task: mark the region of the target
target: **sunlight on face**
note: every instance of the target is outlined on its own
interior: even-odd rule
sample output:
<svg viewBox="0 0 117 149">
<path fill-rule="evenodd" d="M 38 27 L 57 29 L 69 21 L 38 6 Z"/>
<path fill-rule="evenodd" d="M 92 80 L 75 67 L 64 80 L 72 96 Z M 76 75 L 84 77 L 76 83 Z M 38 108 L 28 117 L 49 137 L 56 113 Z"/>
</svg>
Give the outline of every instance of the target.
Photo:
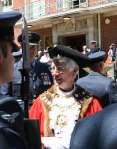
<svg viewBox="0 0 117 149">
<path fill-rule="evenodd" d="M 60 88 L 64 89 L 71 88 L 72 85 L 73 87 L 75 76 L 76 76 L 74 72 L 74 70 L 71 70 L 66 67 L 65 63 L 58 60 L 59 61 L 56 61 L 52 62 L 51 69 L 52 74 L 56 82 Z"/>
</svg>

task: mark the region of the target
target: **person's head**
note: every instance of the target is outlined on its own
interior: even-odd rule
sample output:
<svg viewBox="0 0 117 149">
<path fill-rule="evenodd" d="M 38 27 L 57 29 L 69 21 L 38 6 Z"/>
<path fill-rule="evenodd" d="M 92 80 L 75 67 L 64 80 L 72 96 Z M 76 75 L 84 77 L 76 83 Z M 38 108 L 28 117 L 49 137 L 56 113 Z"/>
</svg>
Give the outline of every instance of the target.
<svg viewBox="0 0 117 149">
<path fill-rule="evenodd" d="M 88 57 L 93 60 L 94 58 L 96 61 L 97 62 L 93 64 L 90 68 L 92 71 L 98 72 L 102 74 L 104 74 L 104 61 L 106 56 L 106 52 L 104 51 L 97 51 L 99 52 L 91 53 L 89 54 Z"/>
<path fill-rule="evenodd" d="M 73 86 L 75 81 L 75 77 L 76 78 L 79 71 L 79 67 L 77 63 L 73 60 L 67 57 L 59 56 L 55 58 L 54 58 L 51 65 L 51 71 L 53 76 L 56 81 L 57 85 L 58 83 L 59 88 L 64 89 L 62 90 L 71 89 Z"/>
<path fill-rule="evenodd" d="M 102 62 L 99 62 L 93 65 L 91 68 L 92 71 L 97 72 L 103 74 L 104 74 L 104 61 L 100 61 Z"/>
<path fill-rule="evenodd" d="M 38 51 L 39 45 L 40 37 L 37 33 L 33 32 L 29 32 L 28 34 L 29 40 L 29 51 L 30 49 L 29 53 L 30 57 L 30 61 L 31 61 L 38 55 Z M 23 34 L 22 34 L 18 36 L 18 41 L 22 46 L 23 42 Z"/>
<path fill-rule="evenodd" d="M 110 49 L 115 50 L 116 49 L 116 45 L 113 43 L 110 45 Z"/>
<path fill-rule="evenodd" d="M 88 65 L 90 64 L 90 60 L 85 56 L 79 52 L 71 48 L 65 47 L 67 46 L 60 45 L 59 46 L 52 48 L 54 49 L 49 49 L 49 54 L 52 59 L 52 65 L 51 63 L 52 69 L 52 74 L 60 89 L 68 91 L 66 90 L 68 90 L 72 89 L 74 85 L 76 77 L 77 77 L 79 71 L 79 67 L 83 67 Z"/>
<path fill-rule="evenodd" d="M 93 49 L 97 47 L 97 42 L 95 40 L 91 40 L 90 43 L 90 49 Z"/>
<path fill-rule="evenodd" d="M 14 38 L 14 25 L 18 19 L 19 20 L 21 18 L 21 14 L 18 12 L 3 12 L 5 13 L 0 13 L 0 84 L 5 83 L 6 83 L 12 80 L 13 74 L 13 67 L 14 59 L 12 54 L 14 47 L 15 43 L 13 42 Z"/>
</svg>

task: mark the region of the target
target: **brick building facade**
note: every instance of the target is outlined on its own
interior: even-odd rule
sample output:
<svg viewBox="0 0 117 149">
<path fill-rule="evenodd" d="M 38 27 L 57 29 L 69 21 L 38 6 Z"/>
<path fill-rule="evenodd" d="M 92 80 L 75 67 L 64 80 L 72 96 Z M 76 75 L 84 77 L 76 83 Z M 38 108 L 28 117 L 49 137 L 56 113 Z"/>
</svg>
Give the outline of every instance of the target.
<svg viewBox="0 0 117 149">
<path fill-rule="evenodd" d="M 38 32 L 41 36 L 42 41 L 41 44 L 42 48 L 46 49 L 46 46 L 49 46 L 60 43 L 68 45 L 69 39 L 73 39 L 75 41 L 70 44 L 80 44 L 79 48 L 81 48 L 83 44 L 89 44 L 89 41 L 93 39 L 98 41 L 99 46 L 101 46 L 105 49 L 108 49 L 109 45 L 113 42 L 117 44 L 116 35 L 117 29 L 116 31 L 117 21 L 117 12 L 116 14 L 117 6 L 117 0 L 76 0 L 78 1 L 70 0 L 72 1 L 64 0 L 31 0 L 13 0 L 12 3 L 12 8 L 16 10 L 24 11 L 27 19 L 28 24 L 32 26 L 29 30 Z M 16 37 L 20 34 L 21 30 L 18 28 L 15 29 Z M 71 19 L 66 20 L 63 18 L 67 17 Z M 108 24 L 108 20 L 110 21 Z"/>
<path fill-rule="evenodd" d="M 102 26 L 101 24 L 102 32 L 102 37 L 101 35 L 102 42 L 102 46 L 107 50 L 108 50 L 111 43 L 115 43 L 117 46 L 117 15 L 113 16 L 108 15 L 110 16 L 106 17 L 108 16 L 104 17 L 102 17 Z M 108 22 L 105 21 L 108 20 Z"/>
</svg>

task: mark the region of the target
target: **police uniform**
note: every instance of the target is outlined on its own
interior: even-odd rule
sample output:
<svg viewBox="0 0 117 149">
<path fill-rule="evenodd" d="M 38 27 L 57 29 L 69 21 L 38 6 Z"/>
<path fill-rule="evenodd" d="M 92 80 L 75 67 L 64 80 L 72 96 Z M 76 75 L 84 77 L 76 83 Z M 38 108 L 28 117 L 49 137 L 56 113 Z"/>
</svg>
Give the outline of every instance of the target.
<svg viewBox="0 0 117 149">
<path fill-rule="evenodd" d="M 93 95 L 97 97 L 102 105 L 104 107 L 110 104 L 115 103 L 117 102 L 116 97 L 117 97 L 116 93 L 117 89 L 117 87 L 113 80 L 104 76 L 101 74 L 100 73 L 91 71 L 87 76 L 83 77 L 82 78 L 77 80 L 76 84 L 92 94 Z M 98 51 L 100 52 L 91 53 L 89 56 L 89 58 L 93 59 L 97 59 L 97 62 L 103 61 L 105 57 L 105 52 L 103 51 Z"/>
<path fill-rule="evenodd" d="M 14 149 L 12 148 L 21 149 L 25 149 L 27 148 L 25 143 L 23 125 L 23 114 L 22 110 L 19 105 L 17 101 L 12 98 L 8 97 L 1 97 L 0 95 L 0 148 L 3 149 Z M 11 12 L 4 12 L 0 13 L 0 42 L 8 41 L 13 46 L 13 50 L 16 49 L 16 45 L 14 42 L 14 26 L 17 21 L 22 17 L 21 13 L 13 11 L 9 11 Z M 19 128 L 19 124 L 20 122 L 20 126 Z"/>
<path fill-rule="evenodd" d="M 42 138 L 45 147 L 50 147 L 51 149 L 60 148 L 69 148 L 69 143 L 71 134 L 75 124 L 78 119 L 79 121 L 79 119 L 90 115 L 101 110 L 102 109 L 99 103 L 96 98 L 93 97 L 88 94 L 86 94 L 85 90 L 82 90 L 82 95 L 78 93 L 80 91 L 74 85 L 74 87 L 71 91 L 67 92 L 62 91 L 55 85 L 52 86 L 52 87 L 38 97 L 34 102 L 29 112 L 29 117 L 32 118 L 36 118 L 40 120 L 41 132 L 42 136 L 48 136 L 52 135 L 54 130 L 54 137 L 52 142 L 51 138 Z M 64 46 L 57 46 L 49 51 L 51 58 L 57 57 L 59 55 L 73 59 L 76 63 L 82 67 L 86 66 L 87 65 L 91 65 L 91 60 L 86 57 L 78 52 Z"/>
<path fill-rule="evenodd" d="M 47 64 L 41 63 L 37 57 L 37 59 L 35 58 L 31 63 L 30 79 L 30 98 L 33 99 L 35 98 L 40 94 L 49 88 L 53 83 L 53 79 L 51 73 L 49 69 L 49 65 Z M 29 34 L 29 44 L 32 45 L 38 45 L 39 41 L 40 41 L 40 37 L 37 33 L 31 32 Z M 22 35 L 19 35 L 18 40 L 21 44 L 22 40 Z"/>
<path fill-rule="evenodd" d="M 117 147 L 117 116 L 116 118 L 117 112 L 117 104 L 108 105 L 111 103 L 115 103 L 117 98 L 117 89 L 115 82 L 108 78 L 96 72 L 92 72 L 87 76 L 85 77 L 80 79 L 77 81 L 77 85 L 83 88 L 92 94 L 98 97 L 103 106 L 109 105 L 109 106 L 105 108 L 100 112 L 88 117 L 84 119 L 79 120 L 76 124 L 71 137 L 70 145 L 70 149 L 116 149 Z M 93 53 L 92 56 L 93 58 Z M 96 53 L 95 56 L 97 55 Z"/>
<path fill-rule="evenodd" d="M 18 97 L 22 97 L 20 95 L 21 82 L 22 78 L 20 70 L 22 69 L 23 60 L 22 57 L 22 49 L 20 49 L 16 52 L 13 52 L 12 54 L 14 57 L 16 62 L 14 63 L 13 78 L 11 85 L 12 83 L 12 96 Z"/>
<path fill-rule="evenodd" d="M 11 12 L 13 11 L 6 13 L 0 13 L 0 29 L 1 27 L 0 32 L 0 40 L 5 41 L 3 40 L 11 42 L 12 48 L 12 52 L 14 52 L 14 53 L 18 51 L 19 49 L 17 44 L 15 43 L 14 38 L 14 26 L 16 22 L 17 21 L 21 18 L 21 14 L 17 12 Z M 9 91 L 13 89 L 10 88 L 10 84 L 8 83 L 6 83 L 7 87 L 7 95 L 10 95 L 8 94 L 12 95 L 13 94 Z"/>
<path fill-rule="evenodd" d="M 81 120 L 78 122 L 77 122 L 71 137 L 70 149 L 116 149 L 117 147 L 117 104 L 113 104 L 105 108 L 100 112 Z"/>
<path fill-rule="evenodd" d="M 40 62 L 38 58 L 35 58 L 31 63 L 30 79 L 30 87 L 31 93 L 30 91 L 31 95 L 30 94 L 31 99 L 33 99 L 37 97 L 37 96 L 49 88 L 53 83 L 53 79 L 48 65 Z M 40 37 L 37 33 L 31 32 L 29 34 L 29 44 L 32 45 L 38 45 L 39 41 L 40 41 Z M 21 44 L 22 40 L 22 35 L 19 35 L 18 40 Z"/>
</svg>

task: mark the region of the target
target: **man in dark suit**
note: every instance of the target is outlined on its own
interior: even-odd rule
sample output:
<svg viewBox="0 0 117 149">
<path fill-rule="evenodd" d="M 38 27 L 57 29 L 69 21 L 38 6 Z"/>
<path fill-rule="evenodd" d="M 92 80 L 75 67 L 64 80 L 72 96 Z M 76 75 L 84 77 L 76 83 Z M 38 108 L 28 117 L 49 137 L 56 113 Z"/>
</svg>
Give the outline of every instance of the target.
<svg viewBox="0 0 117 149">
<path fill-rule="evenodd" d="M 102 111 L 92 116 L 90 116 L 86 118 L 82 119 L 76 123 L 76 125 L 72 134 L 70 145 L 70 149 L 117 149 L 117 104 L 111 104 L 113 105 L 109 106 Z"/>
</svg>

